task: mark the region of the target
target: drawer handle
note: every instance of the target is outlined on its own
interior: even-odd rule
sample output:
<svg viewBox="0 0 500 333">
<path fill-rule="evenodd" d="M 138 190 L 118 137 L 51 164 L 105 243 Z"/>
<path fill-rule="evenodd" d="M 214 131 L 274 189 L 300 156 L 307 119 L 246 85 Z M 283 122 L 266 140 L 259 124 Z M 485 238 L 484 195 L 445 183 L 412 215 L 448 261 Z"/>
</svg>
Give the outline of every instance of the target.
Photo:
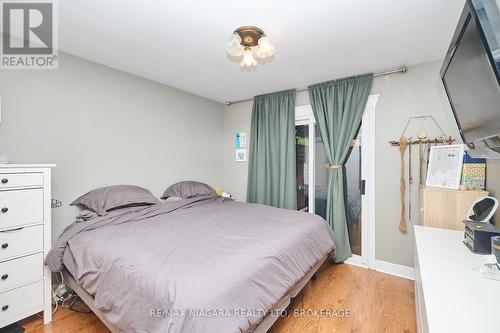
<svg viewBox="0 0 500 333">
<path fill-rule="evenodd" d="M 19 231 L 24 229 L 24 227 L 20 227 L 18 228 L 12 229 L 0 231 L 0 233 L 7 233 L 12 232 Z"/>
<path fill-rule="evenodd" d="M 7 184 L 8 183 L 8 179 L 7 178 L 3 178 L 1 181 L 2 184 Z"/>
<path fill-rule="evenodd" d="M 1 210 L 2 213 L 7 213 L 8 212 L 8 208 L 7 207 L 3 207 Z"/>
<path fill-rule="evenodd" d="M 8 274 L 3 274 L 1 277 L 2 280 L 6 280 L 8 278 Z"/>
<path fill-rule="evenodd" d="M 9 305 L 5 305 L 2 307 L 2 311 L 6 311 L 9 307 Z"/>
<path fill-rule="evenodd" d="M 8 247 L 8 243 L 5 243 L 1 245 L 2 250 L 3 249 L 6 249 Z"/>
</svg>

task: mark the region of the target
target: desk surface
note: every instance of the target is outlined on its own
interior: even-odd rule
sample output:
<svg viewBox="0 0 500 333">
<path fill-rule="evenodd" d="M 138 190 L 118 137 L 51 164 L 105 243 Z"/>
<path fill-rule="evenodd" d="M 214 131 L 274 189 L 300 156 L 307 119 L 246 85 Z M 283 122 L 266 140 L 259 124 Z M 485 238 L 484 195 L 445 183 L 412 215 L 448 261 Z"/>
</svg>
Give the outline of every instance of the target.
<svg viewBox="0 0 500 333">
<path fill-rule="evenodd" d="M 415 238 L 424 297 L 427 320 L 429 332 L 493 332 L 500 331 L 500 281 L 487 279 L 482 276 L 480 270 L 484 256 L 473 254 L 462 242 L 464 232 L 420 226 L 415 226 Z"/>
</svg>

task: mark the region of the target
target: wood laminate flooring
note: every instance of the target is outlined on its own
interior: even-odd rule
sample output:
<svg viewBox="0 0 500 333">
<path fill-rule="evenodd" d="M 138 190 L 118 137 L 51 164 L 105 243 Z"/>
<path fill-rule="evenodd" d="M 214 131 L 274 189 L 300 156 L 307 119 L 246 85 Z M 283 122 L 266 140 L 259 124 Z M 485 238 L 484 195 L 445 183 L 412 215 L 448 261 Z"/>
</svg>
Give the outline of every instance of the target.
<svg viewBox="0 0 500 333">
<path fill-rule="evenodd" d="M 414 282 L 409 280 L 346 264 L 331 265 L 327 263 L 319 270 L 316 280 L 312 281 L 294 301 L 287 317 L 280 318 L 273 327 L 273 333 L 301 333 L 366 332 L 370 333 L 385 332 L 416 332 Z M 27 333 L 56 333 L 91 332 L 101 333 L 110 332 L 94 314 L 83 314 L 60 307 L 55 314 L 51 324 L 44 326 L 40 317 L 33 316 L 21 322 Z"/>
</svg>

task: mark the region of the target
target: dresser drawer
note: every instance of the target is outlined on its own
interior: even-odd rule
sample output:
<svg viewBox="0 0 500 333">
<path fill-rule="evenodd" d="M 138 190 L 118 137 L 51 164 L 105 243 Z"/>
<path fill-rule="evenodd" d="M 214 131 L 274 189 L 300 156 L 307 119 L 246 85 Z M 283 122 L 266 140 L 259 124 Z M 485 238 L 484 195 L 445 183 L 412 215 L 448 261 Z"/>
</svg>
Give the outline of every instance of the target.
<svg viewBox="0 0 500 333">
<path fill-rule="evenodd" d="M 6 173 L 0 174 L 0 189 L 5 188 L 28 187 L 43 186 L 43 173 Z"/>
<path fill-rule="evenodd" d="M 21 229 L 8 231 L 0 232 L 0 261 L 25 254 L 43 250 L 43 225 L 38 225 L 40 226 L 26 227 Z"/>
<path fill-rule="evenodd" d="M 0 263 L 0 293 L 17 286 L 19 286 L 43 277 L 43 253 L 40 253 L 16 259 L 5 261 Z"/>
<path fill-rule="evenodd" d="M 30 224 L 43 222 L 43 210 L 44 206 L 43 201 L 43 189 L 32 189 L 28 190 L 18 190 L 0 191 L 0 230 Z"/>
<path fill-rule="evenodd" d="M 43 304 L 43 281 L 39 281 L 32 284 L 27 285 L 4 293 L 0 293 L 0 327 L 2 327 L 4 323 L 8 323 L 10 318 L 24 314 L 29 315 L 34 314 L 30 312 L 41 310 Z"/>
</svg>

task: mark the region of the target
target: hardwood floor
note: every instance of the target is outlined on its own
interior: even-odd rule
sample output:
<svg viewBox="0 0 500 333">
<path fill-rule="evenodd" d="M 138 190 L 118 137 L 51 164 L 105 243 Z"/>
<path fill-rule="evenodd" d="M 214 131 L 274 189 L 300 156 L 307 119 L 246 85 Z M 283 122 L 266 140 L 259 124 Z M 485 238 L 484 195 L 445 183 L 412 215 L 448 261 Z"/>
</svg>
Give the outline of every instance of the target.
<svg viewBox="0 0 500 333">
<path fill-rule="evenodd" d="M 33 316 L 21 322 L 20 325 L 25 328 L 25 333 L 75 333 L 79 332 L 92 333 L 106 333 L 110 332 L 107 328 L 93 313 L 87 314 L 83 314 L 64 308 L 59 308 L 53 316 L 53 321 L 48 325 L 43 325 L 43 322 L 41 318 L 37 316 Z"/>
<path fill-rule="evenodd" d="M 414 281 L 399 278 L 346 264 L 335 265 L 325 264 L 318 273 L 317 279 L 304 289 L 303 294 L 298 296 L 293 304 L 288 317 L 282 318 L 274 325 L 273 333 L 320 333 L 349 332 L 353 333 L 362 332 L 416 332 L 416 326 L 414 292 Z M 22 322 L 28 333 L 73 333 L 80 332 L 99 333 L 109 332 L 94 314 L 82 314 L 66 309 L 60 309 L 55 313 L 53 322 L 49 325 L 43 326 L 41 318 L 34 316 Z M 337 316 L 325 316 L 327 310 L 334 315 L 337 310 Z M 302 308 L 308 316 L 299 315 Z M 313 310 L 326 310 L 321 314 Z"/>
<path fill-rule="evenodd" d="M 359 332 L 403 332 L 407 333 L 416 332 L 416 323 L 414 282 L 382 273 L 345 264 L 330 266 L 323 266 L 318 275 L 317 279 L 304 289 L 302 300 L 300 294 L 291 307 L 298 310 L 292 310 L 289 317 L 281 319 L 274 325 L 273 333 L 304 332 L 310 333 Z M 349 310 L 349 316 L 325 317 L 318 316 L 310 317 L 304 316 L 294 317 L 294 313 L 301 309 L 318 309 Z"/>
</svg>

